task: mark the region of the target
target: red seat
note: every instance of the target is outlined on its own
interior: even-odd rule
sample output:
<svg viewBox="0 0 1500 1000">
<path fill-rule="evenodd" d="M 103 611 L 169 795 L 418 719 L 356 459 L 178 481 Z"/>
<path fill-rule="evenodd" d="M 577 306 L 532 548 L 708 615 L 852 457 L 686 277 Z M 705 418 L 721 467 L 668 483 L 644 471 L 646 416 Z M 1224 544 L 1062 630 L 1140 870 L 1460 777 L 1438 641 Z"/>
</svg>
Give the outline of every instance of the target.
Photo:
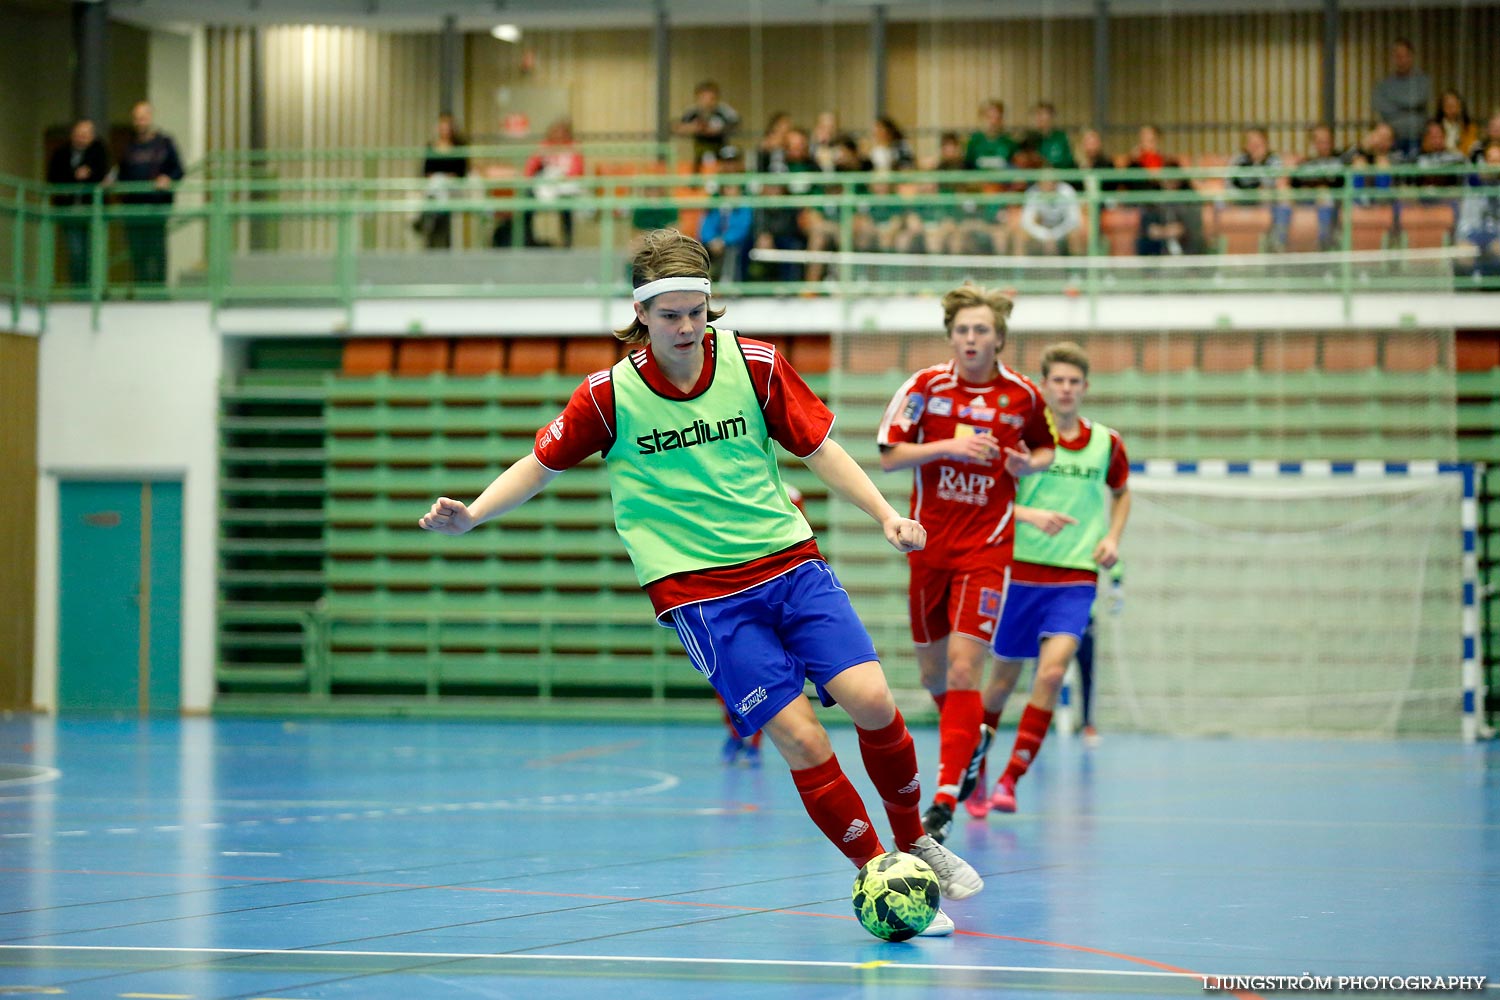
<svg viewBox="0 0 1500 1000">
<path fill-rule="evenodd" d="M 558 341 L 551 337 L 518 337 L 511 340 L 508 351 L 506 370 L 508 374 L 523 376 L 531 376 L 558 371 L 560 366 L 560 349 Z"/>
<path fill-rule="evenodd" d="M 397 346 L 396 373 L 405 376 L 422 376 L 448 371 L 452 346 L 447 339 L 435 339 L 420 338 L 401 340 Z"/>
<path fill-rule="evenodd" d="M 1446 246 L 1450 243 L 1454 224 L 1454 211 L 1452 205 L 1447 203 L 1424 204 L 1420 203 L 1403 203 L 1400 214 L 1400 227 L 1404 243 L 1409 248 L 1437 248 Z"/>
<path fill-rule="evenodd" d="M 1266 237 L 1271 230 L 1272 220 L 1270 206 L 1258 205 L 1225 205 L 1219 211 L 1218 230 L 1224 254 L 1250 254 L 1262 252 Z"/>
<path fill-rule="evenodd" d="M 395 366 L 396 349 L 394 341 L 384 338 L 378 339 L 353 339 L 345 341 L 342 354 L 341 373 L 346 376 L 358 377 L 391 372 Z"/>
<path fill-rule="evenodd" d="M 455 344 L 452 356 L 450 370 L 454 375 L 475 376 L 504 371 L 505 365 L 505 342 L 497 338 L 459 338 Z"/>
<path fill-rule="evenodd" d="M 567 337 L 563 342 L 563 354 L 562 369 L 564 373 L 582 375 L 609 368 L 622 356 L 625 346 L 623 342 L 612 336 Z"/>
</svg>

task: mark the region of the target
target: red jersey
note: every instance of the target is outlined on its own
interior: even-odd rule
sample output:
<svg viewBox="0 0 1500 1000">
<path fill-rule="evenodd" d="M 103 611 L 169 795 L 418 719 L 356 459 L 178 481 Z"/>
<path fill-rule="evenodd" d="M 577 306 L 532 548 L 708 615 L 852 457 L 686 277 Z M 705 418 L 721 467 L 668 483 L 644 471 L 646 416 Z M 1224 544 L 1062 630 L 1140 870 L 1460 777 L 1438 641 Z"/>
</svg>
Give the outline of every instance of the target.
<svg viewBox="0 0 1500 1000">
<path fill-rule="evenodd" d="M 1039 584 L 1055 584 L 1095 583 L 1099 571 L 1047 565 L 1018 561 L 1014 565 L 1012 581 Z M 1125 487 L 1129 474 L 1129 462 L 1121 435 L 1110 427 L 1110 456 L 1105 478 L 1106 485 L 1116 493 Z M 1094 425 L 1085 418 L 1080 418 L 1078 432 L 1072 439 L 1057 438 L 1057 447 L 1071 451 L 1082 451 L 1090 442 Z"/>
<path fill-rule="evenodd" d="M 793 455 L 806 459 L 820 448 L 831 432 L 834 416 L 778 351 L 768 343 L 741 338 L 740 345 L 771 438 Z M 615 408 L 611 369 L 591 373 L 573 393 L 562 414 L 537 432 L 533 455 L 546 469 L 557 471 L 568 469 L 595 454 L 605 454 L 615 442 Z M 741 592 L 789 571 L 802 563 L 823 558 L 813 538 L 780 551 L 742 564 L 673 575 L 649 583 L 645 589 L 659 617 L 679 606 Z M 710 331 L 704 338 L 705 362 L 697 384 L 685 394 L 665 377 L 647 346 L 633 351 L 629 356 L 648 385 L 665 399 L 694 399 L 710 388 L 715 370 L 715 336 L 735 336 L 731 331 Z"/>
<path fill-rule="evenodd" d="M 980 385 L 963 382 L 951 361 L 916 372 L 894 395 L 882 419 L 877 442 L 883 446 L 948 439 L 974 434 L 994 434 L 1002 453 L 993 463 L 975 463 L 946 457 L 915 467 L 910 516 L 927 528 L 927 546 L 909 557 L 936 565 L 959 566 L 976 556 L 989 557 L 996 548 L 1008 559 L 1013 543 L 1016 482 L 1004 467 L 1004 449 L 1024 441 L 1032 449 L 1055 447 L 1055 439 L 1040 391 L 1032 381 L 1000 364 L 994 379 Z"/>
</svg>

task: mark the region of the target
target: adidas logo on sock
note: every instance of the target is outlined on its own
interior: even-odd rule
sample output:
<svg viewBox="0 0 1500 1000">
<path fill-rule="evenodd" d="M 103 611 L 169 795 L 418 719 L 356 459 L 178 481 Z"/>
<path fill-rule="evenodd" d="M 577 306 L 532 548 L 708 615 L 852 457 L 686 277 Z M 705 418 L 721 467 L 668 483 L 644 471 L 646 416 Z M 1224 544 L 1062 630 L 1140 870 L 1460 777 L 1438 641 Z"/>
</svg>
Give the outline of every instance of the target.
<svg viewBox="0 0 1500 1000">
<path fill-rule="evenodd" d="M 857 839 L 870 829 L 869 824 L 860 819 L 855 819 L 850 825 L 843 837 L 843 842 L 848 843 L 852 842 Z"/>
<path fill-rule="evenodd" d="M 916 792 L 920 790 L 920 783 L 919 776 L 914 776 L 910 782 L 898 790 L 898 794 L 908 794 Z"/>
<path fill-rule="evenodd" d="M 1015 753 L 1017 758 L 1029 764 L 1032 760 L 1032 755 L 1031 751 L 1024 749 L 1018 749 Z"/>
</svg>

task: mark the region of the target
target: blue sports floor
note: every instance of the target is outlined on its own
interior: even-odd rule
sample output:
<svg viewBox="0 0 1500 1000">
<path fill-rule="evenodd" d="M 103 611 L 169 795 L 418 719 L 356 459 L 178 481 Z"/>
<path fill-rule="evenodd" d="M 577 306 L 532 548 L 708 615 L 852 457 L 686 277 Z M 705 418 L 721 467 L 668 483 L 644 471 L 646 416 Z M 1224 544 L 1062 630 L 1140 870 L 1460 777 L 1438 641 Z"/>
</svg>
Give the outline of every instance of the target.
<svg viewBox="0 0 1500 1000">
<path fill-rule="evenodd" d="M 852 920 L 851 869 L 812 827 L 778 758 L 758 770 L 722 767 L 717 726 L 443 721 L 55 720 L 24 717 L 0 722 L 0 995 L 90 998 L 398 998 L 898 998 L 1206 995 L 1196 974 L 1500 976 L 1500 750 L 1452 743 L 1204 741 L 1108 734 L 1094 751 L 1054 734 L 1021 787 L 1018 815 L 960 822 L 949 842 L 988 879 L 983 894 L 945 907 L 961 928 L 955 937 L 885 945 Z M 885 826 L 848 727 L 833 729 L 838 754 Z M 936 732 L 916 730 L 925 773 L 934 759 Z M 992 763 L 1009 748 L 1002 732 Z"/>
</svg>

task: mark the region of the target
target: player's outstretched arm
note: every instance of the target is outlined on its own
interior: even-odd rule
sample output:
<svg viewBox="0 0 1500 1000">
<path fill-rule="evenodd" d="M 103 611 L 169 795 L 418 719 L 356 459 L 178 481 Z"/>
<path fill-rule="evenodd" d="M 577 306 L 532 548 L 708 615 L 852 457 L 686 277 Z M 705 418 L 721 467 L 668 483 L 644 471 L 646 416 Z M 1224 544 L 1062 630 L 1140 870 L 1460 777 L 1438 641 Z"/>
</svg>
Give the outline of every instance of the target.
<svg viewBox="0 0 1500 1000">
<path fill-rule="evenodd" d="M 418 523 L 423 529 L 445 534 L 458 535 L 518 507 L 544 488 L 559 472 L 545 468 L 533 455 L 528 455 L 502 472 L 473 503 L 466 505 L 459 501 L 444 497 L 438 499 Z"/>
<path fill-rule="evenodd" d="M 1077 523 L 1077 519 L 1065 513 L 1046 509 L 1016 506 L 1014 512 L 1017 521 L 1028 524 L 1051 536 L 1056 535 L 1066 527 Z"/>
<path fill-rule="evenodd" d="M 882 445 L 880 457 L 883 471 L 891 472 L 915 467 L 946 458 L 978 464 L 990 464 L 1000 455 L 1000 447 L 993 436 L 986 434 L 977 434 L 961 438 L 940 439 L 922 442 L 902 442 L 891 445 Z"/>
<path fill-rule="evenodd" d="M 1055 448 L 1042 448 L 1032 449 L 1024 441 L 1017 442 L 1017 448 L 1005 448 L 1005 469 L 1014 477 L 1018 479 L 1024 476 L 1044 471 L 1050 467 L 1055 457 Z"/>
<path fill-rule="evenodd" d="M 818 450 L 803 460 L 818 478 L 842 498 L 854 504 L 880 524 L 887 539 L 898 551 L 907 552 L 925 548 L 926 532 L 918 522 L 902 516 L 891 506 L 862 469 L 837 442 L 828 438 Z"/>
</svg>

